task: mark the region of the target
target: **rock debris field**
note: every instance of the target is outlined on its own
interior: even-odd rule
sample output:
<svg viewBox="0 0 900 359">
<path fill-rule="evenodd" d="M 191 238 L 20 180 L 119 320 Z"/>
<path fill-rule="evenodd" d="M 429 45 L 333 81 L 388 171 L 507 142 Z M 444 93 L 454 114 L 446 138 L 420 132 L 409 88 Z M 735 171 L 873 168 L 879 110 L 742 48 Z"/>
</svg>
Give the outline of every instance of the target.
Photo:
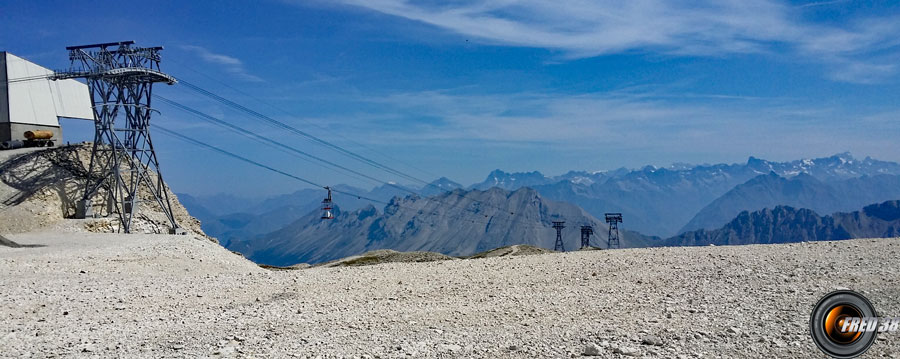
<svg viewBox="0 0 900 359">
<path fill-rule="evenodd" d="M 6 236 L 11 242 L 41 247 L 0 247 L 0 357 L 209 357 L 486 358 L 579 357 L 589 354 L 605 357 L 823 357 L 806 333 L 810 312 L 817 300 L 832 290 L 845 287 L 863 292 L 882 315 L 900 316 L 900 242 L 896 239 L 855 240 L 777 245 L 609 250 L 419 263 L 389 263 L 370 266 L 273 271 L 263 269 L 207 240 L 189 236 L 33 232 Z M 900 333 L 881 334 L 866 357 L 899 356 Z"/>
</svg>

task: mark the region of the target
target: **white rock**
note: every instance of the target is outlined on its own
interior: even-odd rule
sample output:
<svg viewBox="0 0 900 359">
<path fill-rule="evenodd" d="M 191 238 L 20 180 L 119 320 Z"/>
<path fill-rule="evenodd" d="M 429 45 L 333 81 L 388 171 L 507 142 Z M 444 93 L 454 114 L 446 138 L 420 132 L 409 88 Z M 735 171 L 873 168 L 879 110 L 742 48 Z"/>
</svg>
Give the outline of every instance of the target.
<svg viewBox="0 0 900 359">
<path fill-rule="evenodd" d="M 445 352 L 457 352 L 461 350 L 462 348 L 461 346 L 454 344 L 440 344 L 438 347 L 440 351 Z"/>
<path fill-rule="evenodd" d="M 641 352 L 639 349 L 629 347 L 625 346 L 621 346 L 617 348 L 616 348 L 614 352 L 620 354 L 627 356 L 639 356 Z"/>
<path fill-rule="evenodd" d="M 589 343 L 584 347 L 583 354 L 583 355 L 588 356 L 597 356 L 601 355 L 601 347 L 594 343 Z"/>
<path fill-rule="evenodd" d="M 663 345 L 663 341 L 659 337 L 652 335 L 647 335 L 642 338 L 642 344 L 647 345 L 657 346 L 661 346 Z"/>
</svg>

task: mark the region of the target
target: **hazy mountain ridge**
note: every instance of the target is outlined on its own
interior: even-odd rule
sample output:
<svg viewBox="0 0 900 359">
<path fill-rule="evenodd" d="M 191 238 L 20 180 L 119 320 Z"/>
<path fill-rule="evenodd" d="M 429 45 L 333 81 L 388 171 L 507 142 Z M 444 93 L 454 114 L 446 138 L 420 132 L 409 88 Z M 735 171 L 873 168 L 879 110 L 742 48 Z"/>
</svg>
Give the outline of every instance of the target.
<svg viewBox="0 0 900 359">
<path fill-rule="evenodd" d="M 524 187 L 530 187 L 555 182 L 554 178 L 548 177 L 537 171 L 527 172 L 508 173 L 498 169 L 490 173 L 484 181 L 473 185 L 469 187 L 470 189 L 485 190 L 496 187 L 507 190 L 515 190 Z"/>
<path fill-rule="evenodd" d="M 883 174 L 873 176 L 865 175 L 857 178 L 843 179 L 827 183 L 819 180 L 806 173 L 802 173 L 791 178 L 786 178 L 771 172 L 767 175 L 760 175 L 734 188 L 705 207 L 697 213 L 681 232 L 702 229 L 710 229 L 717 228 L 727 223 L 742 211 L 774 207 L 780 205 L 810 209 L 820 213 L 831 213 L 841 211 L 851 211 L 869 204 L 900 198 L 900 176 Z"/>
<path fill-rule="evenodd" d="M 892 199 L 883 195 L 895 180 L 878 175 L 900 175 L 900 164 L 867 158 L 857 161 L 848 152 L 828 157 L 784 162 L 774 162 L 751 157 L 743 164 L 694 165 L 678 164 L 663 168 L 648 166 L 634 170 L 621 168 L 613 171 L 571 171 L 559 176 L 545 176 L 539 172 L 509 173 L 499 170 L 492 171 L 485 180 L 468 187 L 482 190 L 493 187 L 514 190 L 524 187 L 535 188 L 544 198 L 577 205 L 599 219 L 607 212 L 623 212 L 627 222 L 627 228 L 643 233 L 668 236 L 703 226 L 715 228 L 727 222 L 742 210 L 754 210 L 780 204 L 808 207 L 828 213 L 835 210 L 850 210 L 866 204 Z M 287 225 L 318 207 L 325 191 L 318 189 L 304 189 L 291 194 L 260 200 L 249 199 L 239 208 L 230 196 L 213 196 L 212 201 L 201 197 L 186 198 L 185 206 L 202 221 L 206 232 L 225 241 L 246 239 L 279 229 L 273 225 Z M 711 220 L 702 219 L 710 213 L 700 216 L 700 212 L 717 202 L 728 202 L 722 196 L 759 176 L 771 173 L 789 179 L 804 174 L 828 184 L 833 190 L 857 193 L 858 199 L 837 204 L 822 205 L 810 202 L 740 201 Z M 463 186 L 446 178 L 441 178 L 419 189 L 397 185 L 383 185 L 369 191 L 345 185 L 333 186 L 339 189 L 387 202 L 395 196 L 405 196 L 415 191 L 425 196 L 437 195 Z M 371 203 L 362 199 L 335 193 L 335 202 L 346 211 L 362 208 Z M 221 215 L 222 208 L 231 208 L 240 214 Z M 776 199 L 774 194 L 765 195 Z"/>
<path fill-rule="evenodd" d="M 186 208 L 192 213 L 201 221 L 203 231 L 225 243 L 244 240 L 279 229 L 319 208 L 326 195 L 325 189 L 302 189 L 289 194 L 275 196 L 264 199 L 248 199 L 241 206 L 233 205 L 222 210 L 222 206 L 231 205 L 233 196 L 222 196 L 218 195 L 203 197 L 188 196 Z M 409 194 L 412 189 L 405 191 L 401 189 L 407 187 L 386 185 L 376 187 L 369 191 L 346 185 L 335 185 L 334 189 L 349 193 L 355 193 L 365 197 L 387 202 L 394 197 Z M 335 192 L 332 198 L 344 208 L 355 209 L 364 207 L 370 204 L 368 200 Z M 209 207 L 221 206 L 219 211 L 209 210 Z M 220 201 L 224 197 L 226 201 Z M 227 214 L 215 214 L 223 212 Z"/>
<path fill-rule="evenodd" d="M 593 225 L 596 232 L 591 244 L 605 247 L 605 224 L 573 205 L 545 200 L 533 189 L 523 188 L 513 192 L 493 188 L 487 191 L 459 191 L 432 199 L 410 196 L 392 201 L 381 213 L 373 206 L 350 212 L 335 209 L 336 219 L 329 221 L 320 220 L 317 210 L 282 229 L 244 242 L 232 243 L 228 248 L 242 253 L 255 262 L 283 266 L 304 262 L 318 263 L 380 249 L 436 252 L 456 256 L 464 256 L 494 248 L 523 244 L 544 248 L 553 248 L 556 233 L 550 226 L 551 221 L 561 219 L 566 221 L 563 238 L 567 250 L 577 249 L 580 243 L 579 225 Z M 717 230 L 699 230 L 664 239 L 623 230 L 622 247 L 770 244 L 860 238 L 887 238 L 900 236 L 900 199 L 867 206 L 859 211 L 821 216 L 811 209 L 778 206 L 753 212 L 745 211 Z M 488 207 L 471 201 L 476 199 L 495 207 Z M 438 201 L 456 202 L 448 206 Z M 507 211 L 514 213 L 506 218 Z"/>
<path fill-rule="evenodd" d="M 675 233 L 697 210 L 734 186 L 742 182 L 743 175 L 733 174 L 716 169 L 699 168 L 693 172 L 644 167 L 644 169 L 603 179 L 599 179 L 590 185 L 586 185 L 566 180 L 551 184 L 534 187 L 540 192 L 553 200 L 570 202 L 579 205 L 595 216 L 600 217 L 607 212 L 621 212 L 629 221 L 629 228 L 640 232 L 666 235 Z"/>
<path fill-rule="evenodd" d="M 763 244 L 809 241 L 838 240 L 857 238 L 888 238 L 900 236 L 900 201 L 893 200 L 867 206 L 858 211 L 821 216 L 814 211 L 807 209 L 798 209 L 788 206 L 779 206 L 752 212 L 744 211 L 723 227 L 715 230 L 703 230 L 688 232 L 659 242 L 668 246 Z"/>
<path fill-rule="evenodd" d="M 576 206 L 544 199 L 536 190 L 525 188 L 510 192 L 495 187 L 485 191 L 474 190 L 446 192 L 430 199 L 412 195 L 402 198 L 396 197 L 380 213 L 373 205 L 354 211 L 335 210 L 335 219 L 322 221 L 318 212 L 312 212 L 284 228 L 249 241 L 233 244 L 229 249 L 238 251 L 254 261 L 275 265 L 287 265 L 302 262 L 317 263 L 379 249 L 391 249 L 401 251 L 430 251 L 456 256 L 464 256 L 508 245 L 525 244 L 548 248 L 554 248 L 555 230 L 551 228 L 551 221 L 559 219 L 566 221 L 567 228 L 563 230 L 565 248 L 571 250 L 580 247 L 580 225 L 592 225 L 597 231 L 592 243 L 605 243 L 606 237 L 605 224 Z M 641 247 L 651 245 L 658 239 L 623 230 L 622 247 Z"/>
<path fill-rule="evenodd" d="M 848 151 L 828 157 L 812 159 L 805 159 L 788 162 L 772 162 L 751 157 L 748 161 L 748 165 L 763 173 L 774 172 L 782 176 L 788 177 L 802 173 L 806 173 L 818 179 L 826 182 L 860 177 L 865 175 L 872 176 L 880 174 L 900 174 L 900 164 L 892 162 L 878 160 L 867 157 L 861 160 L 854 158 Z"/>
<path fill-rule="evenodd" d="M 443 192 L 464 188 L 464 186 L 445 177 L 441 177 L 425 186 L 418 192 L 424 196 L 430 196 L 439 194 Z"/>
<path fill-rule="evenodd" d="M 785 162 L 770 161 L 750 156 L 745 164 L 708 164 L 694 165 L 683 163 L 675 163 L 667 167 L 659 167 L 650 165 L 631 170 L 624 168 L 608 171 L 585 171 L 573 170 L 558 176 L 547 176 L 538 171 L 526 172 L 507 172 L 497 169 L 491 172 L 484 181 L 471 185 L 472 189 L 483 189 L 495 187 L 511 190 L 526 186 L 534 186 L 552 184 L 564 181 L 580 184 L 603 183 L 611 179 L 645 177 L 649 174 L 660 172 L 664 173 L 668 172 L 681 173 L 682 177 L 711 176 L 721 173 L 733 174 L 746 172 L 758 175 L 774 172 L 781 176 L 790 177 L 804 172 L 823 181 L 828 181 L 860 177 L 864 175 L 891 174 L 900 174 L 900 164 L 892 162 L 878 160 L 867 157 L 861 160 L 855 159 L 848 151 L 827 157 L 796 160 Z"/>
<path fill-rule="evenodd" d="M 549 199 L 577 204 L 595 216 L 600 217 L 606 212 L 622 212 L 630 221 L 629 228 L 644 233 L 658 235 L 675 235 L 705 207 L 734 188 L 762 174 L 774 173 L 783 177 L 792 177 L 802 174 L 807 174 L 821 181 L 844 181 L 865 176 L 890 175 L 900 175 L 900 164 L 870 159 L 856 160 L 848 152 L 827 157 L 783 162 L 766 161 L 751 156 L 745 164 L 690 165 L 678 164 L 664 168 L 646 166 L 638 170 L 618 170 L 610 172 L 583 172 L 571 171 L 565 175 L 552 178 L 540 175 L 546 179 L 543 184 L 532 186 Z M 861 205 L 890 199 L 867 192 L 868 201 L 848 203 L 833 208 L 857 208 Z M 495 170 L 482 184 L 489 183 L 495 178 L 517 178 L 518 174 L 503 174 Z M 528 178 L 537 178 L 536 173 L 528 173 Z M 522 182 L 518 181 L 500 181 L 505 184 Z M 741 209 L 754 210 L 764 207 L 749 207 Z M 860 189 L 867 184 L 856 184 Z"/>
</svg>

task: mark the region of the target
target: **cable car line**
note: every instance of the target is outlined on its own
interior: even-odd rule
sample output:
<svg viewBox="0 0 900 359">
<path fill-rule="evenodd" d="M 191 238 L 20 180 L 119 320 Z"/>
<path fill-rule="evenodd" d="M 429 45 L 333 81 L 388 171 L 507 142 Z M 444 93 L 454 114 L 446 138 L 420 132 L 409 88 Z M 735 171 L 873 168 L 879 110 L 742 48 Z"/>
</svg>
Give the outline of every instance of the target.
<svg viewBox="0 0 900 359">
<path fill-rule="evenodd" d="M 466 199 L 475 203 L 482 203 L 490 207 L 501 208 L 448 191 L 438 186 L 402 172 L 328 142 L 294 127 L 241 105 L 179 78 L 179 82 L 188 88 L 227 106 L 231 107 L 264 121 L 274 126 L 294 133 L 336 150 L 344 154 L 375 167 L 396 175 L 433 187 L 441 192 L 454 194 L 462 199 Z M 291 146 L 269 139 L 206 114 L 158 95 L 153 95 L 168 104 L 206 120 L 240 133 L 255 140 L 279 147 L 279 150 L 293 152 L 346 171 L 358 178 L 362 177 L 377 184 L 387 185 L 402 191 L 412 194 L 420 195 L 421 194 L 399 185 L 378 179 L 327 160 L 317 157 Z M 54 74 L 46 74 L 14 79 L 16 81 L 24 81 L 51 78 Z"/>
<path fill-rule="evenodd" d="M 227 106 L 231 107 L 278 127 L 307 138 L 324 146 L 329 147 L 357 160 L 390 173 L 436 188 L 445 193 L 456 195 L 462 199 L 467 199 L 474 203 L 479 203 L 502 210 L 499 214 L 506 214 L 507 210 L 491 204 L 466 197 L 453 191 L 447 191 L 433 184 L 357 154 L 342 147 L 329 142 L 222 97 L 179 78 L 179 82 L 188 88 Z M 178 133 L 158 125 L 153 126 L 168 135 L 189 143 L 253 165 L 328 191 L 325 208 L 330 211 L 331 192 L 343 194 L 376 203 L 415 210 L 419 214 L 440 215 L 436 212 L 426 213 L 421 209 L 401 205 L 393 201 L 387 202 L 350 192 L 338 190 L 283 171 Z M 418 196 L 420 194 L 403 187 L 381 180 L 318 157 L 236 126 L 158 95 L 154 95 L 168 104 L 208 121 L 228 128 L 256 141 L 273 145 L 280 150 L 302 155 L 378 183 L 383 183 L 403 191 L 409 192 Z M 55 74 L 44 74 L 6 80 L 11 83 L 46 79 L 52 79 Z M 495 217 L 484 214 L 484 217 L 490 217 L 489 221 L 471 219 L 472 223 L 480 223 L 491 224 Z M 510 211 L 509 215 L 514 217 L 506 220 L 511 222 L 520 221 L 521 217 Z M 449 207 L 477 215 L 481 214 L 462 207 Z M 426 197 L 425 206 L 430 202 L 443 202 L 432 197 Z M 518 227 L 531 227 L 541 229 L 548 227 L 524 224 Z M 328 218 L 324 215 L 322 219 L 333 219 L 329 213 Z M 243 92 L 228 86 L 239 93 Z"/>
<path fill-rule="evenodd" d="M 379 184 L 387 183 L 384 181 L 314 155 L 301 150 L 297 148 L 258 134 L 204 113 L 154 93 L 153 96 L 158 99 L 169 105 L 193 115 L 208 122 L 225 127 L 242 135 L 248 137 L 273 145 L 302 156 L 309 158 L 367 179 Z M 399 189 L 415 193 L 402 187 L 388 183 L 387 184 Z"/>
<path fill-rule="evenodd" d="M 233 108 L 264 121 L 270 124 L 304 137 L 322 145 L 333 149 L 345 155 L 377 168 L 393 174 L 414 181 L 427 184 L 429 183 L 412 175 L 409 175 L 355 153 L 337 145 L 331 143 L 313 135 L 265 115 L 218 95 L 186 81 L 179 79 L 179 83 L 187 88 L 192 90 L 225 105 Z"/>
<path fill-rule="evenodd" d="M 453 191 L 448 191 L 433 184 L 404 173 L 321 139 L 317 137 L 222 97 L 179 78 L 180 83 L 192 90 L 221 103 L 269 123 L 275 126 L 297 134 L 338 151 L 372 166 L 417 182 L 436 188 L 444 193 L 451 194 L 470 201 L 499 209 L 505 213 L 506 209 L 481 201 L 467 197 Z M 296 148 L 257 134 L 158 95 L 153 95 L 166 103 L 207 121 L 230 129 L 254 140 L 276 146 L 279 150 L 292 152 L 343 170 L 379 184 L 384 184 L 392 187 L 418 196 L 420 193 L 392 183 L 384 181 L 310 154 Z M 208 148 L 223 154 L 293 178 L 316 187 L 326 188 L 312 182 L 226 151 L 179 134 L 159 126 L 154 126 L 169 134 L 199 146 Z M 27 81 L 52 78 L 55 74 L 45 74 L 12 79 L 8 82 Z M 373 199 L 357 194 L 331 189 L 334 192 L 348 195 L 378 203 L 390 205 L 390 203 Z M 431 197 L 425 197 L 429 201 L 443 202 Z M 513 211 L 509 215 L 516 215 Z"/>
<path fill-rule="evenodd" d="M 384 185 L 419 196 L 420 193 L 398 185 L 390 183 L 354 170 L 333 162 L 308 153 L 294 147 L 260 135 L 207 114 L 154 93 L 154 97 L 167 104 L 197 117 L 203 120 L 229 129 L 241 135 L 288 152 L 288 154 L 306 156 L 299 158 L 308 159 L 313 159 L 328 165 L 348 172 L 354 175 L 362 177 L 377 184 Z M 428 197 L 424 198 L 429 201 L 441 201 Z M 459 195 L 460 198 L 467 199 L 466 197 Z M 340 191 L 334 190 L 337 194 Z M 484 204 L 490 206 L 490 204 Z"/>
<path fill-rule="evenodd" d="M 327 144 L 328 147 L 338 149 L 346 154 L 349 153 L 355 158 L 365 161 L 371 165 L 382 169 L 391 168 L 352 152 L 346 150 L 296 128 L 255 111 L 218 95 L 186 81 L 179 79 L 179 83 L 190 89 L 227 106 L 232 107 L 275 126 L 314 140 L 319 143 Z M 392 169 L 389 172 L 411 179 L 437 189 L 441 192 L 446 192 L 453 193 L 433 184 L 404 173 Z M 385 181 L 380 181 L 380 183 L 386 184 L 394 188 L 413 194 L 420 195 L 420 193 L 405 188 Z M 466 197 L 460 194 L 454 194 L 459 197 L 474 202 L 483 203 L 479 201 Z M 486 205 L 494 208 L 503 209 L 499 207 L 484 203 Z"/>
<path fill-rule="evenodd" d="M 225 105 L 233 108 L 269 123 L 274 126 L 294 133 L 309 139 L 324 146 L 329 147 L 357 160 L 395 175 L 403 177 L 410 180 L 428 185 L 428 182 L 411 175 L 406 174 L 400 171 L 350 151 L 338 145 L 333 144 L 320 138 L 282 122 L 227 99 L 184 80 L 178 79 L 181 84 L 190 89 Z M 7 82 L 18 82 L 53 78 L 53 74 L 29 76 L 10 80 Z M 380 183 L 390 183 L 375 179 Z M 357 172 L 358 175 L 363 175 Z"/>
<path fill-rule="evenodd" d="M 193 145 L 211 150 L 231 158 L 248 163 L 253 165 L 282 175 L 319 188 L 327 189 L 326 186 L 317 183 L 259 162 L 239 155 L 178 133 L 162 126 L 154 125 L 154 128 L 165 134 L 186 142 Z M 435 212 L 426 212 L 421 209 L 400 204 L 393 201 L 387 202 L 358 194 L 329 187 L 332 192 L 346 195 L 376 203 L 383 204 L 387 206 L 395 206 L 412 210 L 417 211 L 417 213 L 432 216 L 438 216 L 439 214 Z M 482 216 L 481 213 L 474 212 L 465 208 L 450 208 L 460 211 L 468 212 L 473 215 Z M 547 229 L 549 227 L 525 224 L 518 227 L 529 227 L 541 229 Z M 470 219 L 474 223 L 481 223 L 490 224 L 491 220 L 485 221 L 481 219 Z M 516 216 L 506 220 L 511 222 L 521 220 L 520 216 Z M 504 220 L 503 218 L 493 218 L 492 220 Z M 493 217 L 495 216 L 483 215 L 487 217 Z"/>
<path fill-rule="evenodd" d="M 430 176 L 437 177 L 437 175 L 406 162 L 399 160 L 368 146 L 358 142 L 348 137 L 342 135 L 338 132 L 333 131 L 318 124 L 313 121 L 309 121 L 298 115 L 288 111 L 269 102 L 263 100 L 251 94 L 233 86 L 215 77 L 202 72 L 179 61 L 170 59 L 170 61 L 192 72 L 200 75 L 246 97 L 254 100 L 264 105 L 281 112 L 303 122 L 303 123 L 329 133 L 356 145 L 390 160 L 396 162 Z"/>
<path fill-rule="evenodd" d="M 257 166 L 280 174 L 294 179 L 316 187 L 324 188 L 324 186 L 303 178 L 294 175 L 269 166 L 236 154 L 226 151 L 214 146 L 204 143 L 158 125 L 154 125 L 154 129 L 159 130 L 168 135 L 201 147 L 203 147 L 215 151 L 219 153 Z"/>
<path fill-rule="evenodd" d="M 162 126 L 154 125 L 154 129 L 162 131 L 165 134 L 197 146 L 211 150 L 221 154 L 253 165 L 288 177 L 319 188 L 328 189 L 330 187 L 319 184 L 307 179 L 291 174 L 256 161 L 233 153 L 214 146 L 183 135 Z M 352 196 L 374 202 L 388 204 L 388 203 L 357 194 L 343 191 L 331 188 L 331 191 Z"/>
<path fill-rule="evenodd" d="M 435 188 L 442 192 L 449 192 L 433 184 L 413 176 L 409 175 L 350 151 L 298 129 L 283 122 L 279 121 L 211 92 L 189 82 L 179 78 L 179 83 L 192 90 L 218 102 L 262 120 L 272 125 L 289 131 L 307 138 L 368 164 L 374 167 L 379 168 L 388 172 Z M 384 181 L 380 181 L 390 186 L 409 193 L 419 195 L 419 193 L 397 185 Z M 459 197 L 465 199 L 475 202 L 477 201 L 458 194 Z M 489 204 L 485 204 L 492 207 L 500 208 Z"/>
<path fill-rule="evenodd" d="M 312 159 L 361 177 L 380 185 L 386 185 L 391 187 L 417 196 L 422 194 L 401 186 L 381 180 L 327 160 L 321 158 L 298 149 L 295 147 L 282 143 L 232 124 L 225 121 L 159 95 L 154 93 L 155 97 L 167 104 L 190 114 L 203 120 L 229 129 L 241 135 L 272 146 L 284 151 L 289 151 L 289 154 L 305 156 L 299 157 L 307 160 Z M 473 203 L 478 203 L 504 211 L 507 210 L 500 207 L 470 198 L 453 191 L 441 191 L 454 195 L 462 199 L 467 200 Z M 428 200 L 444 202 L 430 197 L 425 197 Z"/>
<path fill-rule="evenodd" d="M 335 163 L 310 154 L 296 148 L 255 133 L 202 112 L 154 93 L 154 97 L 169 105 L 179 109 L 211 123 L 225 127 L 243 136 L 289 151 L 295 155 L 302 155 L 362 177 L 379 184 L 384 184 L 411 193 L 409 194 L 419 195 L 419 193 L 395 184 L 388 183 L 381 180 L 364 174 Z M 369 199 L 360 195 L 342 191 L 331 188 L 331 191 L 354 196 L 361 199 Z M 193 139 L 191 142 L 196 144 L 201 142 Z M 229 152 L 230 157 L 239 156 Z M 326 187 L 314 183 L 315 187 Z M 204 144 L 203 146 L 209 148 L 213 146 Z M 381 201 L 376 201 L 387 205 L 389 203 Z M 224 150 L 217 149 L 222 154 Z M 311 184 L 311 182 L 304 181 L 306 183 Z M 179 138 L 184 137 L 179 134 Z M 433 199 L 426 198 L 428 201 Z"/>
<path fill-rule="evenodd" d="M 19 82 L 32 81 L 44 79 L 48 79 L 52 78 L 55 74 L 46 74 L 42 75 L 33 75 L 10 79 L 7 80 L 8 83 L 15 83 Z"/>
</svg>

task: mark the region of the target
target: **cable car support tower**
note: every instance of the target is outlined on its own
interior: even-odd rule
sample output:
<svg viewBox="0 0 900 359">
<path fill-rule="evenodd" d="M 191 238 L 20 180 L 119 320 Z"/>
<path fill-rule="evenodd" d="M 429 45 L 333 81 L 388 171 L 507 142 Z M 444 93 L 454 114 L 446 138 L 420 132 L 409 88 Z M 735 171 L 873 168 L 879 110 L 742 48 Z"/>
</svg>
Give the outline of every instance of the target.
<svg viewBox="0 0 900 359">
<path fill-rule="evenodd" d="M 185 234 L 184 230 L 178 226 L 173 216 L 172 207 L 150 136 L 150 120 L 153 110 L 150 105 L 153 83 L 176 84 L 175 78 L 160 71 L 160 47 L 136 47 L 133 41 L 118 42 L 67 47 L 71 64 L 70 70 L 56 73 L 52 79 L 84 78 L 89 86 L 95 122 L 95 135 L 82 198 L 76 205 L 76 218 L 86 218 L 95 216 L 92 200 L 104 190 L 109 211 L 117 213 L 120 222 L 119 230 L 129 234 L 132 229 L 133 219 L 141 206 L 141 188 L 149 193 L 151 204 L 157 204 L 171 225 L 170 234 Z"/>
<path fill-rule="evenodd" d="M 565 227 L 565 221 L 552 221 L 552 226 L 556 231 L 556 239 L 555 243 L 554 250 L 563 252 L 565 251 L 562 239 L 561 232 Z"/>
<path fill-rule="evenodd" d="M 581 226 L 581 249 L 590 248 L 590 236 L 594 233 L 593 231 L 593 227 L 590 225 L 585 225 Z"/>
<path fill-rule="evenodd" d="M 608 241 L 608 248 L 619 248 L 620 246 L 619 236 L 618 223 L 622 223 L 622 213 L 605 213 L 605 221 L 609 224 Z"/>
</svg>

